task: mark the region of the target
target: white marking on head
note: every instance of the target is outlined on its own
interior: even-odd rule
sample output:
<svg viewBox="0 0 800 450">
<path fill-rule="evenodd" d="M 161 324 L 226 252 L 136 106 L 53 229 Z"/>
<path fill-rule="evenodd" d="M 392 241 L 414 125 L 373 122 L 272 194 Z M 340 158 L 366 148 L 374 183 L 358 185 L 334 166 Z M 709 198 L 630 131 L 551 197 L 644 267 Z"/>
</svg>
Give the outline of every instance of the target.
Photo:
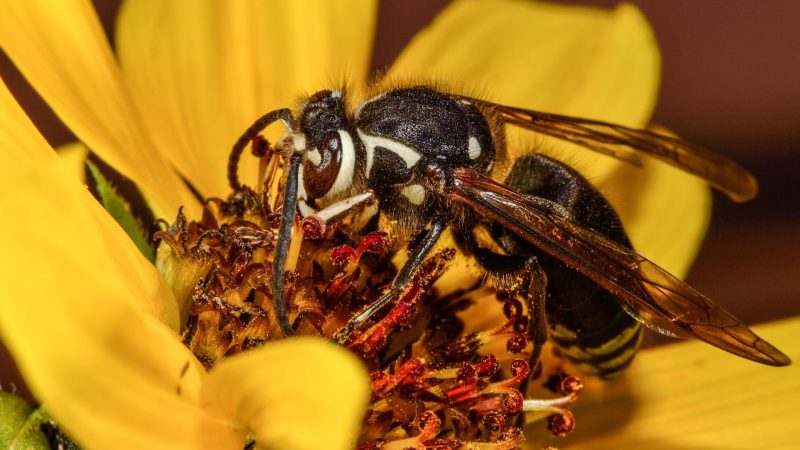
<svg viewBox="0 0 800 450">
<path fill-rule="evenodd" d="M 419 205 L 423 203 L 426 197 L 426 192 L 423 186 L 419 184 L 414 184 L 403 187 L 401 190 L 401 194 L 405 196 L 411 203 L 415 205 Z"/>
<path fill-rule="evenodd" d="M 342 92 L 339 90 L 333 90 L 330 95 L 330 97 L 335 98 L 341 98 L 342 96 Z"/>
<path fill-rule="evenodd" d="M 294 151 L 300 153 L 305 152 L 306 148 L 306 138 L 305 134 L 301 133 L 296 133 L 292 135 L 292 142 Z"/>
<path fill-rule="evenodd" d="M 298 195 L 297 193 L 298 200 L 306 200 L 308 197 L 305 189 L 304 180 L 304 168 L 301 166 L 298 172 Z"/>
<path fill-rule="evenodd" d="M 357 132 L 365 147 L 367 155 L 366 176 L 369 177 L 374 159 L 374 152 L 376 147 L 381 147 L 396 154 L 406 163 L 406 168 L 411 168 L 420 160 L 421 156 L 417 151 L 410 147 L 394 140 L 378 136 L 369 135 L 363 132 L 359 129 Z"/>
<path fill-rule="evenodd" d="M 355 170 L 356 157 L 354 144 L 352 138 L 348 132 L 344 130 L 337 130 L 339 135 L 342 147 L 342 162 L 335 180 L 333 184 L 325 196 L 335 196 L 345 191 L 351 186 Z"/>
<path fill-rule="evenodd" d="M 481 155 L 482 151 L 480 144 L 474 136 L 470 136 L 468 142 L 468 155 L 470 159 L 477 159 Z"/>
<path fill-rule="evenodd" d="M 307 152 L 305 156 L 310 161 L 316 166 L 319 166 L 322 161 L 322 158 L 321 154 L 318 149 L 314 148 L 313 150 Z"/>
<path fill-rule="evenodd" d="M 317 213 L 317 211 L 309 205 L 307 203 L 305 199 L 299 199 L 297 204 L 297 208 L 299 213 L 302 218 L 308 217 Z"/>
<path fill-rule="evenodd" d="M 370 192 L 359 194 L 345 199 L 328 206 L 320 211 L 319 210 L 318 216 L 323 219 L 326 223 L 333 218 L 345 212 L 353 207 L 370 199 L 374 195 Z"/>
</svg>

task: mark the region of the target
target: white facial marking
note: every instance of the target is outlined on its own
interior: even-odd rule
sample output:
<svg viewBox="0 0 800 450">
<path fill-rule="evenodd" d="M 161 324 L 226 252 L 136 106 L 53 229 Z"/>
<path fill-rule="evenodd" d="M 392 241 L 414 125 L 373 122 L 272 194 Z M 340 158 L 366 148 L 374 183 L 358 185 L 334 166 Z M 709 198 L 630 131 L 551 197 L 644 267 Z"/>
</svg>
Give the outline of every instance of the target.
<svg viewBox="0 0 800 450">
<path fill-rule="evenodd" d="M 318 212 L 318 216 L 327 222 L 332 218 L 363 202 L 367 201 L 373 194 L 369 192 L 350 197 L 335 203 Z"/>
<path fill-rule="evenodd" d="M 468 142 L 468 155 L 470 159 L 474 159 L 478 158 L 481 154 L 482 150 L 478 141 L 474 136 L 470 136 Z"/>
<path fill-rule="evenodd" d="M 374 152 L 376 147 L 381 147 L 394 153 L 400 157 L 406 164 L 406 168 L 411 168 L 420 160 L 421 155 L 412 148 L 394 140 L 382 137 L 369 135 L 363 132 L 359 129 L 357 132 L 365 147 L 367 155 L 366 172 L 366 176 L 369 177 L 373 163 L 374 157 Z"/>
<path fill-rule="evenodd" d="M 304 218 L 316 214 L 317 211 L 306 203 L 305 199 L 299 199 L 297 204 L 298 206 L 298 211 L 303 219 Z"/>
<path fill-rule="evenodd" d="M 342 96 L 342 92 L 338 90 L 335 90 L 331 92 L 330 96 L 334 98 L 341 98 Z"/>
<path fill-rule="evenodd" d="M 315 166 L 319 166 L 322 161 L 321 154 L 316 148 L 306 153 L 306 158 L 314 164 Z"/>
<path fill-rule="evenodd" d="M 352 138 L 348 132 L 343 130 L 337 130 L 339 135 L 342 147 L 342 161 L 336 178 L 330 189 L 325 195 L 326 197 L 336 195 L 348 189 L 352 183 L 355 167 L 356 157 L 354 144 Z"/>
<path fill-rule="evenodd" d="M 301 133 L 296 133 L 292 135 L 292 141 L 295 152 L 301 153 L 306 150 L 306 136 Z"/>
<path fill-rule="evenodd" d="M 426 192 L 423 186 L 419 184 L 411 184 L 413 185 L 406 186 L 402 188 L 401 193 L 403 195 L 414 205 L 419 205 L 423 203 L 426 196 Z"/>
<path fill-rule="evenodd" d="M 304 201 L 308 198 L 307 195 L 304 184 L 304 167 L 301 165 L 299 169 L 298 176 L 298 201 Z"/>
</svg>

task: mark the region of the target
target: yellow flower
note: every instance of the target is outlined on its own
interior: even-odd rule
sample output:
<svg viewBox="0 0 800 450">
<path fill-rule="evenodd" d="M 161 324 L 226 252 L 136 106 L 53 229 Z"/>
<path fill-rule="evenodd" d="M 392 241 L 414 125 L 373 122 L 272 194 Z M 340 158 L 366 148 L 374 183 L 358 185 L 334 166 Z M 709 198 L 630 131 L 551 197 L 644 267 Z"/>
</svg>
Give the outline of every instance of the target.
<svg viewBox="0 0 800 450">
<path fill-rule="evenodd" d="M 221 361 L 208 373 L 179 340 L 179 307 L 170 287 L 43 140 L 3 85 L 0 89 L 0 209 L 4 216 L 0 237 L 0 333 L 35 395 L 79 443 L 89 448 L 242 448 L 249 432 L 263 448 L 347 448 L 354 441 L 369 391 L 363 367 L 349 354 L 319 340 L 298 338 L 268 345 Z M 368 1 L 304 2 L 130 1 L 123 6 L 116 29 L 116 55 L 112 53 L 88 1 L 1 0 L 0 5 L 0 45 L 58 115 L 93 152 L 139 186 L 158 217 L 172 218 L 181 205 L 190 217 L 198 217 L 200 204 L 183 181 L 187 180 L 203 197 L 226 195 L 226 154 L 240 133 L 261 113 L 291 104 L 299 93 L 317 91 L 347 72 L 353 86 L 365 85 L 377 5 Z M 423 75 L 484 89 L 497 102 L 559 113 L 596 118 L 639 127 L 646 125 L 655 101 L 659 69 L 658 51 L 646 22 L 635 8 L 626 5 L 611 11 L 519 2 L 464 1 L 453 4 L 409 45 L 389 72 L 391 76 Z M 616 205 L 638 250 L 678 276 L 685 274 L 708 221 L 709 194 L 703 182 L 656 161 L 639 171 L 593 153 L 548 141 L 544 144 L 584 171 Z M 524 135 L 509 138 L 519 151 L 525 151 Z M 251 161 L 240 172 L 255 174 Z"/>
</svg>

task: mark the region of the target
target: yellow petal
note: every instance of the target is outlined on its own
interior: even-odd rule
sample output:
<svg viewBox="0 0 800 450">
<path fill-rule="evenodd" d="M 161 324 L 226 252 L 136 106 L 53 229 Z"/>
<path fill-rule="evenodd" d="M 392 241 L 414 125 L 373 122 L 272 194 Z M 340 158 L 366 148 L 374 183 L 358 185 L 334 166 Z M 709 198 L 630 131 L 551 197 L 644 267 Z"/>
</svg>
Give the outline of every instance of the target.
<svg viewBox="0 0 800 450">
<path fill-rule="evenodd" d="M 4 82 L 0 78 L 0 161 L 5 165 L 14 162 L 47 161 L 54 158 L 54 153 L 52 149 L 27 116 L 10 92 Z"/>
<path fill-rule="evenodd" d="M 174 326 L 177 322 L 177 312 L 169 288 L 103 210 L 60 164 L 45 164 L 38 167 L 20 165 L 2 170 L 4 189 L 0 190 L 0 208 L 5 216 L 0 241 L 3 251 L 0 263 L 0 333 L 32 391 L 65 429 L 87 448 L 186 448 L 219 448 L 215 444 L 235 443 L 241 448 L 242 437 L 211 418 L 196 404 L 204 371 L 174 333 L 155 319 L 154 314 Z"/>
<path fill-rule="evenodd" d="M 24 1 L 2 0 L 0 4 L 0 44 L 20 70 L 65 123 L 84 142 L 103 159 L 143 188 L 161 215 L 172 215 L 181 204 L 190 208 L 197 207 L 197 202 L 159 153 L 142 126 L 142 122 L 133 107 L 130 94 L 123 82 L 118 68 L 92 6 L 88 0 L 53 2 L 41 0 Z"/>
<path fill-rule="evenodd" d="M 117 29 L 117 47 L 124 70 L 139 105 L 160 146 L 171 150 L 167 157 L 206 196 L 225 196 L 228 191 L 226 175 L 228 151 L 241 133 L 261 115 L 273 109 L 292 106 L 300 94 L 339 85 L 346 73 L 357 83 L 363 82 L 367 74 L 377 2 L 360 0 L 329 2 L 307 1 L 169 1 L 150 0 L 126 2 L 121 9 Z M 244 156 L 241 178 L 252 185 L 255 179 L 255 158 Z"/>
<path fill-rule="evenodd" d="M 615 207 L 637 252 L 651 260 L 674 275 L 683 278 L 688 272 L 701 244 L 709 223 L 712 198 L 710 190 L 706 183 L 700 179 L 660 161 L 647 161 L 644 170 L 624 165 L 620 165 L 613 175 L 601 181 L 598 186 Z"/>
<path fill-rule="evenodd" d="M 83 143 L 77 142 L 70 143 L 60 146 L 56 151 L 65 166 L 71 169 L 75 177 L 75 179 L 82 183 L 85 183 L 86 161 L 88 156 L 89 150 Z"/>
<path fill-rule="evenodd" d="M 798 394 L 800 390 L 800 365 L 778 368 L 760 365 L 731 355 L 699 342 L 686 342 L 643 351 L 637 358 L 623 379 L 607 386 L 593 397 L 587 389 L 574 407 L 578 423 L 574 433 L 565 440 L 547 438 L 541 430 L 528 439 L 542 447 L 548 444 L 571 449 L 743 449 L 747 448 L 792 449 L 797 447 L 798 440 L 797 425 L 800 421 Z M 757 333 L 784 350 L 796 362 L 800 356 L 800 318 L 794 318 L 757 327 Z"/>
<path fill-rule="evenodd" d="M 392 76 L 423 73 L 453 84 L 458 88 L 484 93 L 493 101 L 537 110 L 598 119 L 639 127 L 645 126 L 655 104 L 659 75 L 659 55 L 651 30 L 640 12 L 633 5 L 622 5 L 613 10 L 559 5 L 534 2 L 478 0 L 455 2 L 436 18 L 433 24 L 418 34 L 400 56 L 390 72 Z M 618 164 L 612 159 L 554 141 L 531 140 L 529 132 L 513 133 L 509 137 L 511 154 L 524 153 L 536 145 L 576 163 L 592 178 L 603 177 Z"/>
<path fill-rule="evenodd" d="M 233 417 L 255 435 L 258 448 L 304 449 L 351 449 L 355 443 L 370 391 L 366 372 L 360 361 L 347 351 L 317 338 L 293 338 L 285 341 L 270 343 L 261 348 L 223 360 L 213 369 L 203 387 L 202 398 L 226 417 Z"/>
</svg>

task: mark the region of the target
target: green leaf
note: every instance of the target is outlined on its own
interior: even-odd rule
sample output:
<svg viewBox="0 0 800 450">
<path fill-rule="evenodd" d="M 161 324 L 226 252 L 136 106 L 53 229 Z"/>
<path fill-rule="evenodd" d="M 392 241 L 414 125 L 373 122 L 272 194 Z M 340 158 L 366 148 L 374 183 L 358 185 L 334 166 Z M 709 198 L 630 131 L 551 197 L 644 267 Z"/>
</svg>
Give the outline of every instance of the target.
<svg viewBox="0 0 800 450">
<path fill-rule="evenodd" d="M 8 392 L 0 391 L 0 448 L 4 449 L 13 448 L 19 450 L 35 450 L 42 449 L 49 450 L 50 446 L 46 437 L 40 427 L 45 417 L 41 410 L 35 410 L 23 399 Z"/>
<path fill-rule="evenodd" d="M 127 201 L 118 194 L 116 190 L 103 175 L 99 169 L 92 162 L 88 161 L 86 163 L 96 183 L 96 189 L 100 197 L 101 202 L 104 207 L 129 236 L 140 251 L 149 261 L 154 262 L 154 254 L 145 233 L 131 212 L 130 206 Z"/>
</svg>

